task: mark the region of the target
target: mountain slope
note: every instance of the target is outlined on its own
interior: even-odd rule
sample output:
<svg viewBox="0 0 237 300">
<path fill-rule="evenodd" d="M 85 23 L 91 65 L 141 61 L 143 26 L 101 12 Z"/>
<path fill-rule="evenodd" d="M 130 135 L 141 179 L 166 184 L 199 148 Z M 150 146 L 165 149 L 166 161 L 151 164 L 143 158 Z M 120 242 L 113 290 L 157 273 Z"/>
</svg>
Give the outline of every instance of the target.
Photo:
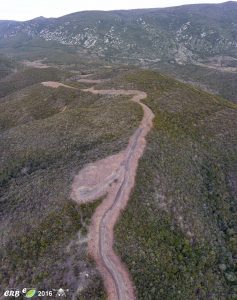
<svg viewBox="0 0 237 300">
<path fill-rule="evenodd" d="M 236 101 L 237 81 L 237 2 L 231 1 L 221 4 L 201 4 L 159 9 L 146 9 L 122 11 L 91 11 L 75 13 L 58 18 L 47 19 L 40 17 L 26 22 L 6 21 L 0 21 L 0 53 L 17 56 L 21 58 L 46 58 L 64 56 L 66 61 L 68 56 L 74 55 L 74 62 L 79 54 L 85 58 L 92 57 L 115 63 L 136 65 L 161 70 L 178 78 L 205 88 L 212 92 L 218 93 L 227 98 Z"/>
<path fill-rule="evenodd" d="M 138 169 L 135 188 L 127 207 L 116 229 L 116 249 L 127 266 L 135 284 L 139 299 L 156 299 L 157 295 L 163 299 L 235 299 L 236 293 L 236 179 L 236 105 L 215 96 L 195 89 L 156 72 L 141 70 L 114 69 L 98 68 L 93 78 L 104 77 L 114 73 L 112 80 L 97 85 L 98 89 L 120 88 L 145 90 L 148 95 L 146 103 L 155 113 L 154 126 L 147 140 L 147 147 Z M 16 78 L 22 78 L 22 84 L 13 85 L 13 91 L 5 90 L 0 104 L 1 166 L 0 182 L 1 186 L 1 220 L 0 224 L 1 230 L 1 287 L 5 290 L 11 283 L 18 287 L 33 286 L 48 289 L 56 285 L 67 287 L 81 299 L 105 299 L 103 287 L 99 274 L 87 253 L 87 235 L 91 217 L 98 203 L 79 206 L 70 201 L 71 185 L 74 177 L 87 163 L 99 160 L 126 148 L 129 138 L 142 118 L 141 108 L 124 97 L 114 97 L 94 95 L 61 87 L 55 90 L 39 84 L 40 80 L 67 80 L 67 84 L 80 88 L 86 87 L 76 82 L 78 78 L 73 69 L 71 73 L 50 68 L 37 70 L 29 68 L 25 71 L 10 75 L 13 84 Z"/>
<path fill-rule="evenodd" d="M 0 57 L 0 225 L 1 294 L 11 286 L 22 288 L 32 286 L 45 290 L 55 287 L 69 288 L 69 298 L 90 300 L 107 299 L 100 274 L 88 253 L 88 232 L 92 216 L 103 198 L 84 206 L 73 202 L 71 198 L 72 184 L 76 175 L 89 163 L 93 163 L 126 149 L 129 139 L 142 120 L 142 108 L 125 96 L 94 95 L 80 90 L 91 87 L 88 79 L 93 79 L 97 89 L 137 89 L 147 93 L 145 103 L 154 113 L 153 127 L 148 135 L 146 149 L 139 163 L 135 185 L 128 204 L 115 228 L 115 249 L 130 273 L 139 300 L 155 299 L 176 300 L 204 299 L 237 300 L 237 234 L 237 145 L 236 141 L 237 117 L 236 104 L 155 71 L 142 69 L 130 64 L 157 69 L 234 99 L 237 94 L 236 1 L 215 5 L 193 5 L 163 9 L 102 12 L 81 12 L 55 19 L 39 18 L 25 22 L 0 21 L 0 53 L 7 54 Z M 66 85 L 54 89 L 41 83 L 47 81 L 57 81 Z"/>
<path fill-rule="evenodd" d="M 90 219 L 99 201 L 88 205 L 77 206 L 70 198 L 71 185 L 74 177 L 85 164 L 105 157 L 126 147 L 127 140 L 139 123 L 141 115 L 141 109 L 134 104 L 127 101 L 127 97 L 116 97 L 111 99 L 107 96 L 98 96 L 62 87 L 55 89 L 44 86 L 39 82 L 56 79 L 62 81 L 75 75 L 70 73 L 51 68 L 41 70 L 29 68 L 7 77 L 12 85 L 12 89 L 4 90 L 4 97 L 0 97 L 0 148 L 1 154 L 0 171 L 0 248 L 1 268 L 0 275 L 0 295 L 11 285 L 22 289 L 28 286 L 35 286 L 48 290 L 58 286 L 70 288 L 70 300 L 80 287 L 81 294 L 87 299 L 103 299 L 103 287 L 99 274 L 87 253 L 87 235 Z M 74 81 L 69 83 L 78 86 Z"/>
<path fill-rule="evenodd" d="M 154 127 L 149 135 L 147 148 L 140 163 L 137 175 L 136 186 L 127 207 L 116 229 L 116 248 L 126 263 L 137 287 L 138 299 L 217 299 L 224 300 L 237 298 L 236 281 L 237 237 L 236 233 L 237 225 L 236 204 L 237 199 L 236 189 L 237 145 L 236 141 L 237 115 L 236 105 L 207 93 L 195 89 L 185 84 L 179 83 L 158 73 L 149 71 L 138 71 L 116 79 L 111 84 L 118 88 L 131 87 L 144 90 L 150 95 L 145 101 L 155 114 Z"/>
<path fill-rule="evenodd" d="M 196 61 L 201 58 L 217 55 L 226 55 L 237 57 L 237 2 L 226 2 L 228 3 L 213 5 L 193 5 L 162 9 L 154 9 L 104 12 L 98 11 L 82 12 L 76 13 L 55 19 L 45 19 L 39 18 L 25 22 L 14 22 L 8 21 L 0 23 L 0 38 L 2 43 L 10 41 L 20 36 L 26 40 L 40 38 L 46 41 L 54 41 L 66 45 L 75 46 L 80 49 L 84 49 L 90 52 L 95 52 L 101 56 L 126 57 L 130 59 L 143 59 L 156 60 L 160 59 L 182 63 Z"/>
<path fill-rule="evenodd" d="M 218 97 L 201 91 L 156 72 L 130 67 L 101 64 L 87 56 L 87 60 L 79 60 L 79 54 L 62 52 L 58 64 L 42 61 L 51 67 L 40 69 L 28 67 L 36 64 L 22 65 L 2 56 L 2 64 L 6 71 L 0 80 L 0 106 L 1 170 L 0 177 L 1 191 L 0 228 L 1 288 L 7 288 L 11 283 L 18 287 L 35 286 L 47 289 L 56 285 L 68 287 L 72 291 L 79 291 L 80 299 L 103 299 L 104 292 L 101 279 L 86 251 L 88 226 L 92 215 L 99 201 L 87 206 L 79 207 L 70 201 L 71 184 L 75 175 L 86 163 L 93 162 L 125 149 L 129 139 L 142 118 L 142 109 L 124 97 L 101 96 L 61 87 L 55 90 L 41 85 L 42 81 L 59 81 L 82 89 L 89 85 L 76 82 L 83 75 L 93 74 L 90 78 L 104 78 L 108 80 L 97 85 L 98 89 L 120 88 L 145 90 L 148 95 L 146 103 L 155 113 L 154 126 L 147 140 L 147 149 L 139 165 L 135 190 L 116 230 L 116 247 L 132 276 L 140 299 L 155 299 L 157 293 L 163 299 L 191 299 L 195 297 L 206 299 L 211 295 L 219 299 L 232 299 L 236 292 L 236 234 L 236 105 Z M 55 58 L 56 52 L 51 48 L 50 56 Z"/>
</svg>

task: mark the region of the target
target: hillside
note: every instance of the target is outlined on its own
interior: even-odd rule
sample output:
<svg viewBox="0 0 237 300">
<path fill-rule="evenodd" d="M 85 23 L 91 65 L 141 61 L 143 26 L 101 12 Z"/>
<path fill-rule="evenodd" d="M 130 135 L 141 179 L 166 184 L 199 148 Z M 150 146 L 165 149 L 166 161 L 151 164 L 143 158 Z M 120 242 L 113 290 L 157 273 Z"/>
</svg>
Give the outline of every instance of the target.
<svg viewBox="0 0 237 300">
<path fill-rule="evenodd" d="M 237 16 L 237 2 L 226 2 L 228 3 L 213 5 L 197 5 L 185 6 L 163 9 L 154 9 L 123 11 L 99 12 L 100 11 L 88 12 L 82 12 L 76 13 L 55 19 L 45 19 L 39 18 L 25 22 L 1 22 L 0 31 L 1 42 L 16 42 L 20 36 L 19 46 L 33 39 L 41 38 L 46 41 L 56 41 L 64 45 L 75 46 L 79 49 L 84 49 L 89 52 L 94 52 L 101 56 L 108 56 L 131 59 L 145 59 L 157 61 L 162 60 L 180 63 L 194 62 L 199 60 L 218 55 L 224 55 L 237 58 L 237 26 L 236 22 Z"/>
<path fill-rule="evenodd" d="M 106 78 L 111 80 L 98 84 L 97 88 L 112 88 L 139 89 L 148 92 L 148 99 L 144 101 L 155 113 L 154 127 L 149 135 L 147 149 L 139 166 L 135 189 L 127 208 L 116 228 L 116 248 L 129 270 L 134 281 L 139 299 L 155 299 L 158 294 L 164 299 L 190 299 L 197 295 L 201 298 L 235 299 L 236 230 L 236 106 L 225 100 L 198 90 L 155 72 L 101 65 L 92 78 Z M 55 285 L 66 286 L 81 299 L 104 299 L 105 293 L 100 275 L 86 252 L 88 230 L 91 216 L 101 199 L 92 204 L 79 206 L 70 199 L 71 185 L 74 177 L 86 164 L 119 152 L 126 147 L 129 137 L 138 125 L 142 115 L 141 109 L 124 96 L 113 97 L 96 95 L 62 87 L 55 89 L 42 86 L 39 82 L 49 80 L 58 80 L 80 89 L 91 85 L 77 82 L 81 72 L 74 69 L 65 71 L 52 68 L 44 69 L 27 68 L 2 78 L 0 111 L 1 121 L 1 252 L 2 268 L 1 286 L 4 290 L 10 283 L 17 287 L 38 286 L 46 289 Z M 82 67 L 87 74 L 93 70 L 94 64 Z M 5 82 L 12 83 L 12 88 L 3 89 Z"/>
<path fill-rule="evenodd" d="M 0 21 L 0 262 L 0 299 L 4 299 L 3 292 L 13 287 L 21 290 L 26 287 L 47 290 L 63 287 L 67 292 L 67 299 L 78 300 L 158 300 L 210 300 L 237 300 L 237 103 L 237 2 L 230 1 L 222 4 L 191 5 L 169 8 L 103 12 L 99 11 L 80 12 L 58 18 L 49 19 L 41 17 L 26 22 Z"/>
<path fill-rule="evenodd" d="M 185 65 L 194 66 L 200 73 L 215 70 L 209 77 L 214 78 L 212 83 L 205 82 L 206 88 L 232 100 L 237 100 L 232 94 L 236 94 L 237 88 L 236 84 L 237 78 L 237 2 L 231 1 L 221 4 L 211 4 L 189 5 L 177 7 L 160 9 L 148 9 L 121 11 L 96 11 L 80 12 L 57 18 L 37 18 L 26 22 L 6 21 L 0 21 L 0 52 L 24 57 L 44 55 L 47 57 L 52 51 L 65 51 L 71 53 L 79 53 L 85 57 L 89 54 L 106 61 L 136 65 L 156 69 L 163 69 L 171 75 L 176 74 L 177 78 L 181 79 L 185 77 L 179 66 Z M 223 72 L 231 73 L 233 80 L 230 93 L 223 91 L 223 88 L 219 88 L 219 78 L 222 74 L 222 81 L 227 83 L 228 79 Z M 194 83 L 203 84 L 202 76 L 197 77 L 190 71 L 186 76 Z M 169 73 L 170 68 L 175 69 L 174 73 Z"/>
<path fill-rule="evenodd" d="M 235 134 L 237 126 L 236 121 L 236 106 L 204 92 L 197 90 L 154 72 L 144 71 L 130 74 L 113 82 L 114 85 L 143 89 L 150 95 L 145 102 L 155 112 L 154 127 L 149 137 L 147 149 L 140 163 L 137 177 L 136 186 L 127 208 L 116 229 L 116 248 L 126 263 L 134 279 L 137 289 L 139 299 L 156 299 L 157 295 L 162 299 L 236 299 L 236 294 L 236 227 L 236 160 L 237 146 Z M 123 232 L 126 227 L 126 236 Z"/>
<path fill-rule="evenodd" d="M 109 99 L 105 96 L 101 97 L 62 87 L 55 89 L 41 85 L 38 80 L 44 81 L 69 77 L 75 75 L 51 68 L 43 70 L 28 68 L 27 70 L 12 75 L 12 90 L 4 91 L 5 95 L 0 102 L 1 171 L 0 175 L 1 197 L 1 235 L 0 239 L 1 247 L 1 294 L 10 284 L 22 288 L 26 286 L 34 286 L 50 289 L 54 286 L 67 286 L 70 290 L 71 296 L 81 286 L 83 295 L 88 299 L 94 299 L 103 294 L 103 288 L 99 275 L 86 251 L 86 237 L 90 218 L 98 202 L 78 207 L 70 198 L 71 183 L 74 177 L 84 164 L 107 156 L 118 151 L 126 146 L 127 140 L 136 125 L 141 115 L 140 109 L 123 97 Z M 16 76 L 23 81 L 15 81 Z"/>
</svg>

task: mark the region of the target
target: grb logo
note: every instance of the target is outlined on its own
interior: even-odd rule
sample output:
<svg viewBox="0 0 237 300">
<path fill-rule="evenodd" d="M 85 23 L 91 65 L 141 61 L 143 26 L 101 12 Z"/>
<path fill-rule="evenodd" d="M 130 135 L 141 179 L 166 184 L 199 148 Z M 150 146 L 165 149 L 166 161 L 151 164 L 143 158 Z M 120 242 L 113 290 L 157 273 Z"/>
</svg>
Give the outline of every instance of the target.
<svg viewBox="0 0 237 300">
<path fill-rule="evenodd" d="M 20 296 L 21 292 L 18 290 L 7 290 L 4 292 L 4 296 L 7 297 L 13 297 L 17 298 Z"/>
</svg>

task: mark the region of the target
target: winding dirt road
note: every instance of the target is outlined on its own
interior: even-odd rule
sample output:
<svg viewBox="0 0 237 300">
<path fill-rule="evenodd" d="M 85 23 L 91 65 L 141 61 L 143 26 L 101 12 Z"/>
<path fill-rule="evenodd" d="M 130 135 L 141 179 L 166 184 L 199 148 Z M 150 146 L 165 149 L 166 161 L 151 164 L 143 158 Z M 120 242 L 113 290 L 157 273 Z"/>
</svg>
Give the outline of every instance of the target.
<svg viewBox="0 0 237 300">
<path fill-rule="evenodd" d="M 145 92 L 137 90 L 117 90 L 113 89 L 107 90 L 96 90 L 93 87 L 82 91 L 95 94 L 108 95 L 124 95 L 131 96 L 131 100 L 142 106 L 144 114 L 139 126 L 129 140 L 127 148 L 115 155 L 113 155 L 85 166 L 73 180 L 71 198 L 80 204 L 94 201 L 100 197 L 104 196 L 104 200 L 97 208 L 93 216 L 89 232 L 89 252 L 94 259 L 100 272 L 103 277 L 109 300 L 135 300 L 136 296 L 135 289 L 126 266 L 122 262 L 113 249 L 113 245 L 114 237 L 113 230 L 122 210 L 126 207 L 130 195 L 135 183 L 136 172 L 139 160 L 143 153 L 146 145 L 146 137 L 152 126 L 152 122 L 154 115 L 150 109 L 145 104 L 140 101 L 148 96 Z M 61 87 L 76 89 L 76 88 L 57 82 L 41 82 L 45 86 L 55 88 Z M 96 81 L 87 79 L 88 84 Z"/>
<path fill-rule="evenodd" d="M 134 286 L 125 265 L 122 262 L 113 249 L 113 245 L 114 237 L 113 230 L 122 210 L 126 207 L 130 195 L 135 182 L 136 172 L 139 160 L 143 153 L 146 145 L 146 137 L 152 126 L 152 121 L 154 117 L 153 113 L 144 103 L 139 102 L 147 97 L 145 92 L 137 90 L 98 90 L 91 88 L 82 91 L 103 95 L 126 95 L 131 96 L 131 100 L 142 106 L 144 114 L 141 123 L 132 136 L 126 149 L 117 154 L 87 165 L 79 173 L 75 178 L 72 187 L 71 198 L 79 203 L 86 203 L 97 199 L 100 197 L 105 196 L 104 200 L 97 208 L 95 213 L 92 218 L 92 221 L 89 232 L 89 252 L 94 259 L 103 278 L 108 295 L 108 300 L 135 300 L 136 298 Z"/>
</svg>

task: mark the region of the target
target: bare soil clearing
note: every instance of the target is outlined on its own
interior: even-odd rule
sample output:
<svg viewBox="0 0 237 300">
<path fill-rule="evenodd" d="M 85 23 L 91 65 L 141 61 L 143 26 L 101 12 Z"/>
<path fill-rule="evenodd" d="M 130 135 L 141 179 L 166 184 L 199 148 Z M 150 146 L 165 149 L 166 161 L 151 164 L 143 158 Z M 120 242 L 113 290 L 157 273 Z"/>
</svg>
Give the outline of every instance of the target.
<svg viewBox="0 0 237 300">
<path fill-rule="evenodd" d="M 42 60 L 38 60 L 36 61 L 23 61 L 23 64 L 28 67 L 31 67 L 41 69 L 45 69 L 51 67 L 49 66 L 45 64 L 44 64 Z"/>
<path fill-rule="evenodd" d="M 71 86 L 66 85 L 59 82 L 47 81 L 49 82 L 42 82 L 41 84 L 47 87 L 56 88 L 60 87 L 64 87 L 72 89 L 77 89 Z"/>
<path fill-rule="evenodd" d="M 78 80 L 78 82 L 83 83 L 90 83 L 95 84 L 102 83 L 110 80 L 106 79 L 90 79 L 82 78 Z"/>
<path fill-rule="evenodd" d="M 235 73 L 237 72 L 237 68 L 235 67 L 228 67 L 220 66 L 213 64 L 214 65 L 209 64 L 199 63 L 195 63 L 196 65 L 207 68 L 212 69 L 213 69 L 223 72 Z"/>
<path fill-rule="evenodd" d="M 89 252 L 94 259 L 103 277 L 109 300 L 132 300 L 136 299 L 135 290 L 131 279 L 125 265 L 121 261 L 114 251 L 113 246 L 114 235 L 113 230 L 122 210 L 126 207 L 131 192 L 135 182 L 136 172 L 139 160 L 143 153 L 146 145 L 146 137 L 152 126 L 152 122 L 154 115 L 150 109 L 144 104 L 139 101 L 147 97 L 146 92 L 135 90 L 96 90 L 93 88 L 82 90 L 93 94 L 110 95 L 132 95 L 131 100 L 142 106 L 144 113 L 143 118 L 139 126 L 131 137 L 128 145 L 126 149 L 117 154 L 85 166 L 75 178 L 72 187 L 71 198 L 79 204 L 93 201 L 105 195 L 104 201 L 98 207 L 92 219 L 89 235 Z"/>
</svg>

